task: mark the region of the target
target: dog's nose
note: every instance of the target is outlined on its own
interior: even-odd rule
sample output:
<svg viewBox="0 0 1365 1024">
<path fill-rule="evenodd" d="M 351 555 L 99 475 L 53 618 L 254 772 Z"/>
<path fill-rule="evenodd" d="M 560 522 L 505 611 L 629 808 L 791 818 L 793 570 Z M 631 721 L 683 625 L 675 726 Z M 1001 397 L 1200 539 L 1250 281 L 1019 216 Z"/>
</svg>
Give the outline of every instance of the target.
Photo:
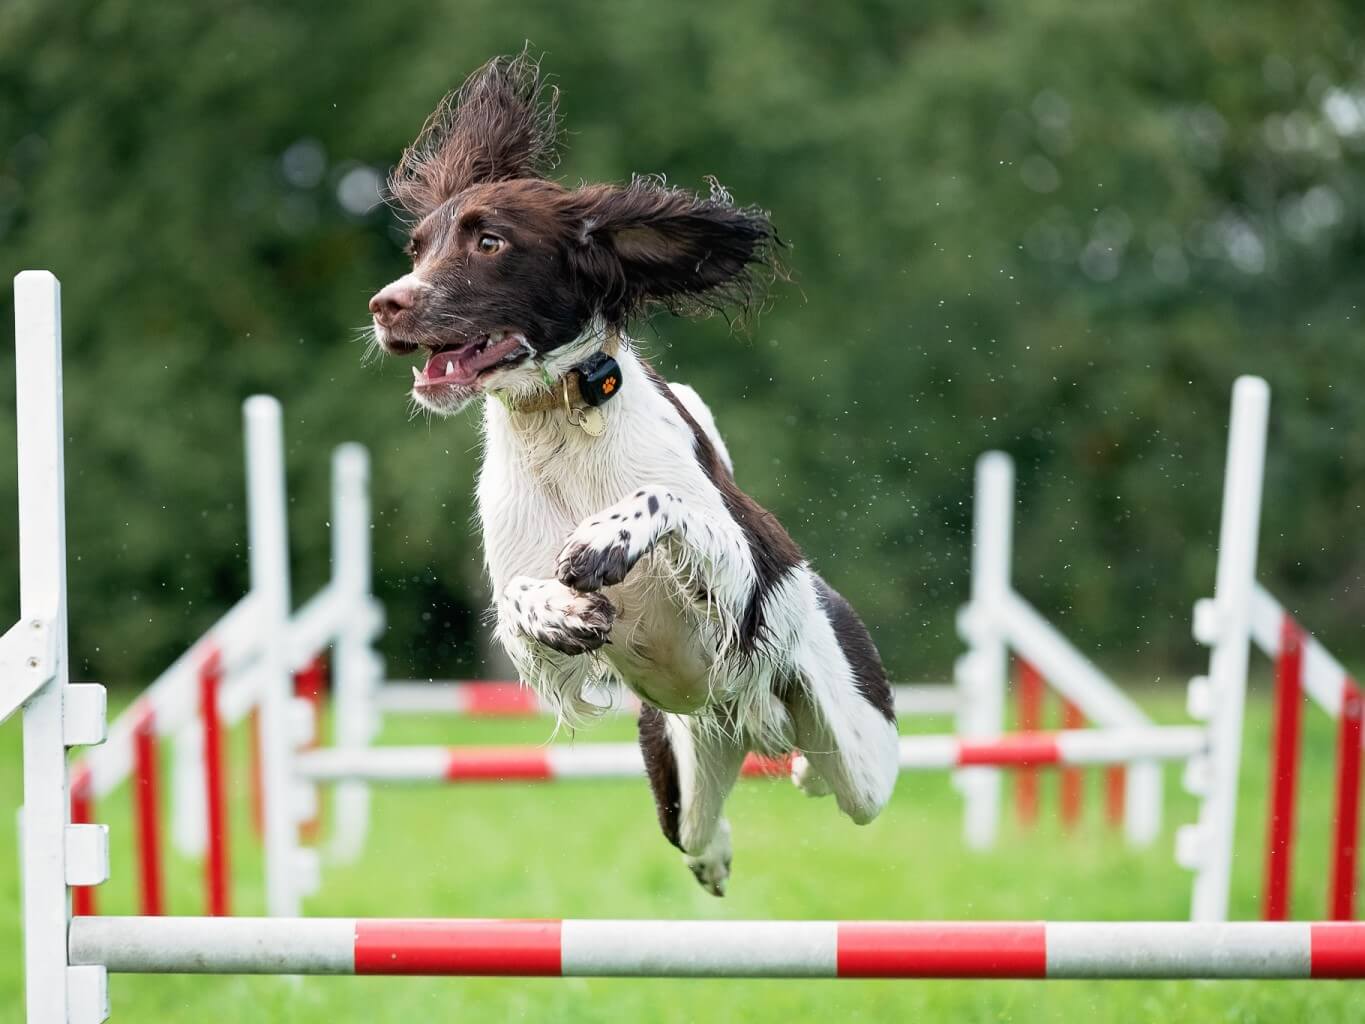
<svg viewBox="0 0 1365 1024">
<path fill-rule="evenodd" d="M 369 303 L 369 310 L 380 323 L 387 326 L 404 311 L 412 308 L 416 303 L 417 290 L 409 283 L 401 279 L 387 285 L 372 297 Z"/>
</svg>

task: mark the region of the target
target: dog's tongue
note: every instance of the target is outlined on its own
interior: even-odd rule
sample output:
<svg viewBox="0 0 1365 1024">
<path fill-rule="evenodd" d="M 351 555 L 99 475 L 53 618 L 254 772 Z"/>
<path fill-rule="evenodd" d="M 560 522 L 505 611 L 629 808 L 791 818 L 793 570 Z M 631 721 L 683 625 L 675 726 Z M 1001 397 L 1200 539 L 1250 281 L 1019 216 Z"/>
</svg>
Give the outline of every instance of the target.
<svg viewBox="0 0 1365 1024">
<path fill-rule="evenodd" d="M 456 350 L 438 352 L 429 358 L 423 374 L 427 381 L 468 385 L 474 384 L 479 374 L 503 361 L 509 356 L 523 349 L 523 336 L 518 333 L 507 333 L 497 342 L 473 343 Z"/>
</svg>

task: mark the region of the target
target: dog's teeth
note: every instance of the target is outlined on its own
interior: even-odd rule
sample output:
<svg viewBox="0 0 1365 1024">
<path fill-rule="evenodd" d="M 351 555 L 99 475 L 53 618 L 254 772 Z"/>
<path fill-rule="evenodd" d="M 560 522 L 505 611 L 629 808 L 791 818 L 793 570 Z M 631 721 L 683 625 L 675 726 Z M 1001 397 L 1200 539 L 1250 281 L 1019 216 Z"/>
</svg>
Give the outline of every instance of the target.
<svg viewBox="0 0 1365 1024">
<path fill-rule="evenodd" d="M 415 381 L 420 381 L 422 378 L 422 374 L 416 366 L 412 366 L 411 368 L 414 380 Z"/>
<path fill-rule="evenodd" d="M 492 344 L 498 344 L 503 339 L 505 332 L 500 330 L 491 333 L 488 337 L 489 342 Z"/>
<path fill-rule="evenodd" d="M 445 375 L 452 375 L 454 371 L 453 362 L 448 360 L 446 364 L 445 371 Z"/>
</svg>

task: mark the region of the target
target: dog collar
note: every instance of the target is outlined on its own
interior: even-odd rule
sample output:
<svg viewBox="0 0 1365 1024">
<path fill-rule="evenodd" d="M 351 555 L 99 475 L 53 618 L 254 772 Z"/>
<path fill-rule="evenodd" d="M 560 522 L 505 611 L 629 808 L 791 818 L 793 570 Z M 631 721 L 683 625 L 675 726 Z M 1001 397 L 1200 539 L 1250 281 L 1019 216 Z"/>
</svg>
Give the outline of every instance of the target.
<svg viewBox="0 0 1365 1024">
<path fill-rule="evenodd" d="M 604 430 L 605 422 L 599 407 L 619 393 L 623 377 L 615 357 L 620 347 L 619 335 L 612 333 L 607 336 L 602 347 L 566 372 L 559 380 L 550 382 L 549 389 L 519 402 L 506 403 L 511 410 L 521 413 L 544 412 L 562 408 L 569 422 L 579 427 L 591 436 L 599 436 Z"/>
</svg>

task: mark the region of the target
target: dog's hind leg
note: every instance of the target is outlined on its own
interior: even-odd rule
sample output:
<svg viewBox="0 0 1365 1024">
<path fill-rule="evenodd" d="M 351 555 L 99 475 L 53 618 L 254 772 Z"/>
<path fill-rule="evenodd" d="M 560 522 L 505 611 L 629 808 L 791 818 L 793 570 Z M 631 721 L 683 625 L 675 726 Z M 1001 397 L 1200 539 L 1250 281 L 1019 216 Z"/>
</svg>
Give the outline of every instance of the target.
<svg viewBox="0 0 1365 1024">
<path fill-rule="evenodd" d="M 685 862 L 703 888 L 717 896 L 724 896 L 731 867 L 730 826 L 722 815 L 724 803 L 737 778 L 746 752 L 744 744 L 714 721 L 666 713 L 645 704 L 640 717 L 640 743 L 661 826 L 666 838 L 683 852 Z"/>
<path fill-rule="evenodd" d="M 871 637 L 846 602 L 814 574 L 808 574 L 812 587 L 793 586 L 793 599 L 804 605 L 802 617 L 807 623 L 794 640 L 797 681 L 789 700 L 800 755 L 793 765 L 793 781 L 810 796 L 833 794 L 841 811 L 859 825 L 872 821 L 889 800 L 898 775 L 898 739 L 892 695 Z"/>
</svg>

